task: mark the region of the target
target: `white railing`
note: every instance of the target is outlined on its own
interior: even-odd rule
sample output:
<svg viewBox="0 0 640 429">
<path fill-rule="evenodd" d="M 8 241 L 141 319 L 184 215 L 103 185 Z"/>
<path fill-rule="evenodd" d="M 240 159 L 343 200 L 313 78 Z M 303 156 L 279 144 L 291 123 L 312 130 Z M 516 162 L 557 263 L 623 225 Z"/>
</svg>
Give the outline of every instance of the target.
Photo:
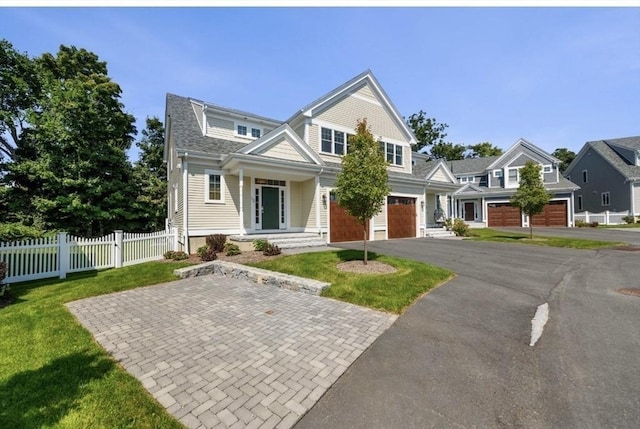
<svg viewBox="0 0 640 429">
<path fill-rule="evenodd" d="M 597 222 L 598 224 L 609 225 L 613 225 L 624 224 L 626 223 L 623 218 L 630 215 L 630 211 L 620 212 L 614 212 L 606 211 L 598 213 L 591 213 L 587 211 L 579 213 L 574 213 L 574 223 L 577 221 L 582 221 L 588 223 Z"/>
<path fill-rule="evenodd" d="M 131 265 L 159 259 L 169 250 L 177 250 L 177 232 L 175 229 L 150 233 L 125 233 L 121 230 L 99 238 L 88 238 L 76 237 L 63 232 L 51 237 L 13 242 L 0 242 L 0 260 L 7 263 L 8 275 L 4 282 L 11 283 L 53 277 L 65 278 L 67 273 L 70 273 Z"/>
</svg>

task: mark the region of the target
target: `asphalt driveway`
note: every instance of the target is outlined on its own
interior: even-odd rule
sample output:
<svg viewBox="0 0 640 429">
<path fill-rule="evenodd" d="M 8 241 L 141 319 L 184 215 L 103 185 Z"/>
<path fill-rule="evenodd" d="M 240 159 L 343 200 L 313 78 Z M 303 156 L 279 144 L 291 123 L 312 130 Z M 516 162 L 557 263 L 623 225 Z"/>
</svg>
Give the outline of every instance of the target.
<svg viewBox="0 0 640 429">
<path fill-rule="evenodd" d="M 615 241 L 624 242 L 633 245 L 640 246 L 640 228 L 593 228 L 589 227 L 577 228 L 536 227 L 535 227 L 533 229 L 535 235 L 555 236 L 559 237 L 588 239 L 604 241 Z M 500 231 L 506 231 L 529 234 L 529 228 L 491 228 Z"/>
<path fill-rule="evenodd" d="M 360 357 L 297 424 L 295 428 L 431 428 L 454 427 L 599 428 L 605 427 L 640 428 L 640 298 L 617 293 L 620 288 L 640 288 L 640 252 L 613 250 L 590 251 L 495 243 L 425 239 L 374 241 L 369 244 L 372 251 L 423 261 L 451 269 L 459 274 L 456 278 L 420 299 Z M 537 307 L 548 302 L 551 315 L 536 346 L 530 347 L 531 322 Z M 361 244 L 354 243 L 343 247 L 360 248 Z"/>
</svg>

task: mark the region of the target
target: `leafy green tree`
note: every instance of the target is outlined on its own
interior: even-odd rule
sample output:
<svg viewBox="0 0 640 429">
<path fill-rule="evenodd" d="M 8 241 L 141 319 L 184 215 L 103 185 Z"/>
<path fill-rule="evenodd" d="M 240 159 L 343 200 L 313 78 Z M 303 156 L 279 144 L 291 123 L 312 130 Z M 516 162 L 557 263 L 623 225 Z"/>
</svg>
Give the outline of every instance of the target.
<svg viewBox="0 0 640 429">
<path fill-rule="evenodd" d="M 559 166 L 560 172 L 563 173 L 572 162 L 576 155 L 574 152 L 566 148 L 557 148 L 551 155 L 557 158 L 561 161 Z"/>
<path fill-rule="evenodd" d="M 444 159 L 448 161 L 460 160 L 465 158 L 464 154 L 467 149 L 466 146 L 449 142 L 441 142 L 433 145 L 430 152 L 430 159 Z"/>
<path fill-rule="evenodd" d="M 533 233 L 532 216 L 542 213 L 546 204 L 550 201 L 551 195 L 545 190 L 541 174 L 541 166 L 531 161 L 528 161 L 519 171 L 520 178 L 519 187 L 515 194 L 511 197 L 510 201 L 513 206 L 518 207 L 529 217 L 530 237 L 533 238 Z"/>
<path fill-rule="evenodd" d="M 466 158 L 477 158 L 493 156 L 499 156 L 503 154 L 503 150 L 497 146 L 493 146 L 490 142 L 484 142 L 473 145 L 467 146 L 467 149 L 471 152 L 466 155 Z"/>
<path fill-rule="evenodd" d="M 368 257 L 367 248 L 368 234 L 367 225 L 370 219 L 380 212 L 391 189 L 388 183 L 387 163 L 379 147 L 368 127 L 366 119 L 357 122 L 356 135 L 349 137 L 349 152 L 342 157 L 342 172 L 338 174 L 336 183 L 338 204 L 344 208 L 346 212 L 357 219 L 363 229 L 364 251 L 364 264 L 367 264 Z"/>
<path fill-rule="evenodd" d="M 136 133 L 133 116 L 125 112 L 120 100 L 121 88 L 108 76 L 106 63 L 99 60 L 94 53 L 74 47 L 61 46 L 56 56 L 47 53 L 34 60 L 34 68 L 42 87 L 42 96 L 37 97 L 35 107 L 27 110 L 26 121 L 29 125 L 28 133 L 24 133 L 15 151 L 13 162 L 8 165 L 7 179 L 12 185 L 10 199 L 22 216 L 22 222 L 47 229 L 63 229 L 72 233 L 91 236 L 104 234 L 120 228 L 127 229 L 136 216 L 129 205 L 136 199 L 132 167 L 126 155 Z"/>
<path fill-rule="evenodd" d="M 412 114 L 406 121 L 407 125 L 413 130 L 415 137 L 416 135 L 417 144 L 412 147 L 413 151 L 422 152 L 434 145 L 439 144 L 443 144 L 444 140 L 447 135 L 445 131 L 448 125 L 444 123 L 438 123 L 435 118 L 427 118 L 425 112 L 421 110 L 416 114 Z"/>
<path fill-rule="evenodd" d="M 137 205 L 140 211 L 139 217 L 140 225 L 138 229 L 144 231 L 156 231 L 163 228 L 167 212 L 167 171 L 163 156 L 164 142 L 164 130 L 162 122 L 156 117 L 146 118 L 146 127 L 141 133 L 143 138 L 136 144 L 140 150 L 140 158 L 134 166 L 135 183 L 139 186 L 137 201 Z"/>
</svg>

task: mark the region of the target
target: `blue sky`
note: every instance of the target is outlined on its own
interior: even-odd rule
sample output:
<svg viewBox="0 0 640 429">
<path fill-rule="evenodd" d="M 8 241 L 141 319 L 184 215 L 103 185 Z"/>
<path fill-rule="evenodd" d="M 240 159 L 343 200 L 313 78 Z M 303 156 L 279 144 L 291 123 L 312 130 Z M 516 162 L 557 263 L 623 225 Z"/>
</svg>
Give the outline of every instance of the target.
<svg viewBox="0 0 640 429">
<path fill-rule="evenodd" d="M 305 105 L 366 69 L 371 69 L 404 117 L 423 109 L 428 115 L 448 124 L 448 140 L 465 145 L 487 141 L 505 149 L 521 137 L 550 152 L 561 146 L 577 152 L 586 141 L 640 135 L 640 8 L 491 8 L 60 8 L 0 8 L 0 37 L 33 56 L 56 51 L 61 43 L 91 50 L 108 64 L 110 77 L 122 86 L 125 109 L 137 117 L 139 131 L 144 127 L 144 117 L 155 115 L 163 119 L 165 94 L 170 92 L 283 120 Z"/>
</svg>

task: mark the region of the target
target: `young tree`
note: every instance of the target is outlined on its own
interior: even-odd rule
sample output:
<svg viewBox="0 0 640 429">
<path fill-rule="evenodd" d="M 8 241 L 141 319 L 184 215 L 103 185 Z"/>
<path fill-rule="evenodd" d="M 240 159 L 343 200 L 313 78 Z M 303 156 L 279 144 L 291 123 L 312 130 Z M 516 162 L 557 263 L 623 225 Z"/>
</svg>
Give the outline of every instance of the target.
<svg viewBox="0 0 640 429">
<path fill-rule="evenodd" d="M 531 161 L 527 161 L 527 163 L 519 170 L 520 180 L 519 188 L 511 198 L 510 202 L 513 206 L 518 207 L 529 217 L 530 237 L 533 238 L 532 216 L 541 213 L 544 209 L 545 205 L 549 202 L 551 195 L 545 190 L 541 174 L 541 166 Z"/>
<path fill-rule="evenodd" d="M 467 149 L 471 152 L 466 155 L 466 158 L 477 158 L 493 156 L 498 156 L 503 154 L 503 150 L 501 148 L 494 146 L 489 142 L 484 142 L 473 145 L 467 146 Z"/>
<path fill-rule="evenodd" d="M 348 153 L 342 157 L 342 172 L 338 174 L 336 183 L 338 204 L 344 208 L 348 214 L 356 218 L 362 226 L 364 242 L 364 264 L 367 264 L 368 257 L 367 248 L 368 234 L 367 225 L 370 219 L 380 212 L 391 189 L 388 183 L 387 163 L 367 125 L 367 120 L 363 119 L 358 121 L 355 135 L 348 140 L 349 149 Z"/>
<path fill-rule="evenodd" d="M 140 150 L 140 158 L 134 166 L 134 176 L 138 189 L 137 205 L 140 211 L 139 217 L 140 225 L 138 229 L 144 231 L 155 231 L 164 228 L 164 223 L 167 213 L 167 172 L 163 157 L 164 141 L 164 130 L 162 122 L 156 117 L 146 118 L 146 127 L 141 133 L 143 138 L 136 144 Z"/>
<path fill-rule="evenodd" d="M 406 121 L 407 125 L 412 129 L 417 140 L 417 144 L 412 147 L 413 151 L 419 152 L 436 144 L 443 144 L 446 136 L 445 129 L 449 126 L 444 123 L 438 123 L 435 118 L 429 118 L 425 116 L 427 114 L 421 110 L 416 114 L 412 114 Z"/>
<path fill-rule="evenodd" d="M 467 148 L 462 145 L 449 142 L 445 143 L 437 143 L 432 146 L 430 153 L 430 159 L 443 159 L 448 161 L 459 160 L 464 159 L 464 154 Z"/>
<path fill-rule="evenodd" d="M 551 155 L 557 158 L 561 161 L 559 166 L 560 172 L 563 173 L 572 162 L 576 155 L 574 152 L 566 148 L 557 148 Z"/>
</svg>

